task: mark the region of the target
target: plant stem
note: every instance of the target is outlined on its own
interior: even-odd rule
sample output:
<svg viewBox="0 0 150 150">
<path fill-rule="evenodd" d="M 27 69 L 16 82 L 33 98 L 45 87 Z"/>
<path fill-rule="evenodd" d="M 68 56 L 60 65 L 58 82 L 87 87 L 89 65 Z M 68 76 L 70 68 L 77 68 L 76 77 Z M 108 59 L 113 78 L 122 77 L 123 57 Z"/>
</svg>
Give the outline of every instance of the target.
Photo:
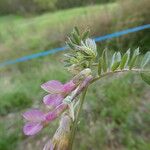
<svg viewBox="0 0 150 150">
<path fill-rule="evenodd" d="M 139 72 L 142 70 L 140 69 L 130 69 L 132 70 L 126 69 L 121 70 L 111 71 L 101 74 L 100 76 L 96 77 L 92 80 L 90 84 L 91 84 L 104 77 L 110 75 L 118 73 L 129 72 Z"/>
<path fill-rule="evenodd" d="M 76 115 L 75 119 L 73 123 L 71 134 L 70 139 L 69 150 L 72 150 L 73 146 L 74 138 L 75 138 L 75 134 L 77 127 L 78 120 L 81 112 L 85 97 L 87 89 L 87 86 L 83 91 L 81 97 L 78 109 Z"/>
</svg>

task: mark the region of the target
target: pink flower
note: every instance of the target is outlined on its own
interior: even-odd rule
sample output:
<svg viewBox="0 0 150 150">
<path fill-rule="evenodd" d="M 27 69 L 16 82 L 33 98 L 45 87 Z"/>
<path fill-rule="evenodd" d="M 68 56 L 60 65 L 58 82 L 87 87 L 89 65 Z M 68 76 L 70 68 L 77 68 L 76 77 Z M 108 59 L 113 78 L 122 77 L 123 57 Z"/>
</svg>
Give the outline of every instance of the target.
<svg viewBox="0 0 150 150">
<path fill-rule="evenodd" d="M 23 114 L 23 117 L 28 121 L 25 125 L 23 129 L 24 134 L 27 135 L 33 135 L 39 132 L 43 127 L 42 121 L 43 123 L 46 119 L 45 114 L 37 109 L 32 109 L 28 111 Z"/>
<path fill-rule="evenodd" d="M 41 85 L 42 88 L 49 93 L 51 93 L 47 95 L 43 98 L 43 102 L 47 105 L 52 108 L 54 108 L 60 105 L 65 97 L 76 88 L 77 85 L 73 83 L 73 81 L 72 80 L 66 83 L 67 84 L 62 84 L 61 82 L 54 80 L 50 81 L 49 81 Z"/>
<path fill-rule="evenodd" d="M 37 109 L 32 109 L 24 113 L 23 116 L 27 121 L 23 129 L 24 134 L 27 135 L 33 135 L 38 133 L 45 125 L 54 120 L 58 117 L 68 108 L 68 104 L 64 101 L 63 103 L 63 100 L 69 98 L 69 100 L 73 101 L 75 97 L 79 95 L 86 86 L 88 86 L 88 85 L 92 79 L 92 78 L 93 77 L 89 76 L 80 84 L 77 90 L 74 95 L 70 96 L 66 96 L 70 93 L 75 89 L 77 85 L 74 84 L 72 80 L 69 82 L 63 85 L 63 84 L 57 81 L 50 81 L 42 85 L 42 88 L 49 92 L 50 94 L 44 97 L 44 103 L 55 108 L 51 111 L 46 113 L 44 113 Z"/>
<path fill-rule="evenodd" d="M 64 103 L 61 104 L 54 109 L 54 110 L 49 112 L 45 115 L 47 123 L 48 122 L 53 121 L 55 119 L 61 115 L 59 114 L 61 114 L 67 109 L 68 105 Z"/>
<path fill-rule="evenodd" d="M 68 106 L 68 105 L 63 103 L 63 99 L 71 92 L 76 88 L 76 86 L 73 82 L 72 80 L 65 84 L 63 84 L 58 81 L 53 80 L 48 82 L 47 82 L 42 85 L 41 87 L 45 90 L 51 94 L 45 96 L 43 100 L 45 104 L 55 109 L 47 113 L 44 113 L 37 109 L 32 109 L 24 113 L 23 116 L 27 121 L 23 129 L 24 134 L 27 135 L 33 135 L 39 132 L 44 126 L 46 124 L 57 118 Z"/>
<path fill-rule="evenodd" d="M 64 103 L 61 104 L 54 109 L 54 110 L 47 113 L 44 113 L 37 109 L 32 109 L 24 113 L 23 116 L 27 121 L 27 122 L 23 128 L 23 131 L 25 135 L 34 135 L 38 133 L 40 131 L 41 131 L 44 126 L 48 123 L 56 119 L 68 106 L 67 104 L 62 104 Z"/>
</svg>

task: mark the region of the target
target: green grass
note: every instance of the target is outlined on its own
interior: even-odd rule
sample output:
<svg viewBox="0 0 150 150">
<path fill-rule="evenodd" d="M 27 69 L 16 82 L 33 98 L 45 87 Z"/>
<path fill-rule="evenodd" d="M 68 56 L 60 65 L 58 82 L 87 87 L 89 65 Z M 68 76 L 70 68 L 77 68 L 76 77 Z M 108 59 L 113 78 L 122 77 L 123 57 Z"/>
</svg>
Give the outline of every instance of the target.
<svg viewBox="0 0 150 150">
<path fill-rule="evenodd" d="M 72 26 L 79 24 L 84 24 L 85 20 L 89 18 L 92 14 L 94 17 L 97 13 L 99 16 L 99 13 L 103 11 L 106 7 L 111 11 L 111 10 L 116 8 L 118 4 L 114 3 L 113 4 L 101 5 L 79 8 L 72 9 L 68 10 L 59 11 L 55 13 L 49 13 L 39 16 L 29 18 L 25 18 L 18 16 L 8 16 L 0 18 L 0 34 L 1 42 L 0 57 L 1 61 L 5 59 L 8 59 L 10 55 L 12 57 L 10 58 L 15 58 L 17 52 L 17 57 L 22 56 L 26 54 L 31 54 L 32 52 L 36 52 L 41 50 L 45 50 L 50 48 L 58 43 L 63 40 L 66 36 L 68 32 L 72 30 Z M 86 26 L 87 26 L 89 21 L 88 21 Z M 5 55 L 4 53 L 5 50 Z M 13 52 L 15 51 L 16 53 Z"/>
<path fill-rule="evenodd" d="M 90 149 L 98 150 L 101 149 L 108 149 L 112 150 L 114 148 L 118 150 L 123 149 L 132 150 L 134 149 L 139 150 L 141 149 L 146 150 L 150 148 L 150 146 L 148 142 L 148 138 L 145 134 L 149 132 L 148 124 L 150 123 L 148 117 L 150 113 L 144 113 L 149 111 L 150 106 L 150 102 L 144 99 L 143 95 L 146 88 L 145 84 L 140 80 L 139 76 L 136 76 L 136 81 L 132 74 L 127 74 L 116 78 L 108 79 L 100 81 L 92 86 L 91 90 L 86 99 L 87 100 L 85 104 L 83 116 L 80 123 L 79 133 L 77 133 L 76 143 L 74 147 L 76 149 L 79 147 L 76 145 L 81 145 L 79 149 L 85 150 Z M 144 107 L 142 109 L 141 107 L 144 103 Z"/>
<path fill-rule="evenodd" d="M 97 150 L 101 149 L 112 150 L 146 150 L 150 149 L 149 140 L 149 117 L 150 113 L 149 88 L 143 83 L 139 77 L 128 74 L 122 76 L 105 79 L 97 83 L 90 88 L 84 106 L 83 112 L 74 147 L 77 149 L 85 150 L 90 149 Z M 44 129 L 37 137 L 29 138 L 29 139 L 23 135 L 21 129 L 23 124 L 21 115 L 27 108 L 32 107 L 36 108 L 42 105 L 42 97 L 46 94 L 40 87 L 41 84 L 51 79 L 60 80 L 61 82 L 65 82 L 71 78 L 67 71 L 63 68 L 62 61 L 62 53 L 57 53 L 57 54 L 40 58 L 17 64 L 8 66 L 0 69 L 0 141 L 0 150 L 19 150 L 30 149 L 41 149 L 44 143 L 41 138 L 47 136 L 47 132 L 50 132 L 49 137 L 50 138 L 57 126 L 57 121 L 51 124 L 48 129 Z M 88 27 L 92 27 L 91 29 L 92 35 L 102 35 L 113 31 L 120 30 L 121 27 L 116 24 L 121 21 L 114 18 L 114 14 L 120 7 L 120 5 L 116 3 L 105 5 L 101 5 L 79 8 L 44 14 L 40 16 L 33 16 L 29 18 L 25 18 L 20 16 L 8 16 L 0 17 L 0 59 L 1 61 L 18 57 L 52 48 L 57 47 L 63 43 L 66 36 L 71 31 L 73 26 L 77 25 L 82 29 Z M 121 46 L 125 49 L 124 44 L 131 47 L 139 46 L 140 42 L 134 43 L 130 39 L 134 39 L 134 37 L 140 34 L 141 37 L 145 39 L 148 37 L 146 31 L 129 37 L 116 39 L 102 43 L 100 47 L 105 47 L 114 45 L 118 50 Z M 110 19 L 106 14 L 107 10 L 111 14 Z M 134 26 L 140 24 L 135 21 Z M 127 24 L 125 28 L 133 26 Z M 127 21 L 125 15 L 123 20 Z M 145 46 L 141 45 L 142 49 Z M 38 140 L 40 144 L 37 144 Z"/>
<path fill-rule="evenodd" d="M 143 83 L 139 77 L 136 77 L 137 80 L 134 79 L 133 75 L 122 75 L 119 77 L 108 78 L 99 82 L 91 87 L 87 96 L 82 115 L 80 124 L 79 126 L 75 144 L 75 149 L 80 149 L 85 150 L 93 148 L 95 150 L 108 148 L 110 150 L 117 145 L 118 150 L 122 147 L 129 149 L 144 150 L 149 149 L 149 144 L 147 135 L 145 134 L 149 132 L 149 114 L 150 102 L 144 98 L 144 94 L 149 88 Z M 9 104 L 13 104 L 9 110 L 5 109 L 5 114 L 8 113 L 13 114 L 12 112 L 16 111 L 15 116 L 19 116 L 11 122 L 7 116 L 4 116 L 5 122 L 2 118 L 0 122 L 3 126 L 8 123 L 13 126 L 7 131 L 7 125 L 4 129 L 1 128 L 3 132 L 0 135 L 0 150 L 4 149 L 9 150 L 14 147 L 14 148 L 19 147 L 19 150 L 23 150 L 22 146 L 28 150 L 29 142 L 32 148 L 39 148 L 39 146 L 35 146 L 37 141 L 41 141 L 43 136 L 44 138 L 47 134 L 47 131 L 51 133 L 49 137 L 53 134 L 54 130 L 57 126 L 50 125 L 49 129 L 45 129 L 36 137 L 31 138 L 25 145 L 24 141 L 24 137 L 21 132 L 22 123 L 15 126 L 16 122 L 22 120 L 21 115 L 18 110 L 22 109 L 21 112 L 23 112 L 22 105 L 14 105 L 19 102 L 15 95 L 17 86 L 25 94 L 16 96 L 20 96 L 20 100 L 23 95 L 29 96 L 34 105 L 31 107 L 40 107 L 42 98 L 45 95 L 42 89 L 40 89 L 40 84 L 48 80 L 53 79 L 57 79 L 63 82 L 65 82 L 69 77 L 66 72 L 62 68 L 60 63 L 56 63 L 57 61 L 59 62 L 59 58 L 55 58 L 56 62 L 55 62 L 53 57 L 47 57 L 51 59 L 47 59 L 41 69 L 38 65 L 31 68 L 28 65 L 31 63 L 20 64 L 21 68 L 27 68 L 25 69 L 19 70 L 20 74 L 18 76 L 18 72 L 13 73 L 12 77 L 5 76 L 4 80 L 0 83 L 4 85 L 5 82 L 15 80 L 6 85 L 8 91 L 5 93 L 1 92 L 1 95 L 6 95 L 4 102 L 1 98 L 1 105 L 4 105 L 7 100 Z M 25 96 L 22 100 L 24 102 L 28 100 Z M 7 142 L 11 142 L 11 148 L 10 146 Z M 41 142 L 41 148 L 44 143 Z M 34 63 L 34 60 L 30 62 Z M 35 63 L 41 63 L 40 61 Z M 29 106 L 27 105 L 25 108 Z M 0 115 L 4 115 L 3 113 Z"/>
<path fill-rule="evenodd" d="M 20 121 L 17 125 L 15 122 L 15 126 L 16 125 L 14 129 L 13 124 L 11 127 L 10 122 L 9 120 L 9 124 L 8 126 L 8 122 L 3 122 L 5 121 L 1 122 L 0 123 L 0 130 L 1 128 L 0 137 L 0 150 L 5 150 L 16 149 L 17 146 L 19 141 L 24 138 L 22 136 L 22 135 L 20 131 L 21 130 L 20 125 L 21 125 Z"/>
<path fill-rule="evenodd" d="M 11 76 L 5 72 L 5 77 L 0 79 L 1 86 L 0 87 L 1 92 L 0 95 L 0 109 L 0 114 L 6 114 L 9 112 L 15 111 L 19 110 L 23 108 L 29 107 L 35 99 L 39 100 L 39 96 L 41 99 L 41 95 L 43 90 L 41 90 L 40 85 L 45 82 L 52 79 L 58 80 L 58 79 L 62 81 L 62 82 L 66 81 L 67 77 L 68 77 L 67 72 L 63 71 L 62 72 L 61 63 L 59 62 L 59 58 L 49 57 L 48 57 L 43 60 L 45 61 L 42 60 L 43 65 L 41 65 L 41 59 L 37 60 L 33 60 L 28 62 L 18 64 L 17 69 L 14 65 L 11 69 L 15 69 L 11 72 Z"/>
<path fill-rule="evenodd" d="M 5 60 L 17 58 L 26 55 L 34 53 L 39 52 L 59 46 L 63 44 L 69 32 L 72 30 L 73 26 L 79 26 L 82 30 L 86 28 L 90 28 L 91 30 L 92 36 L 98 36 L 124 29 L 131 27 L 137 26 L 143 24 L 143 10 L 141 10 L 141 13 L 138 17 L 136 11 L 131 13 L 133 14 L 130 17 L 126 16 L 124 12 L 120 12 L 122 7 L 119 3 L 111 3 L 107 4 L 85 7 L 83 7 L 59 11 L 55 13 L 48 13 L 38 16 L 25 17 L 12 15 L 1 17 L 0 18 L 0 61 L 1 62 Z M 108 46 L 112 48 L 117 48 L 117 45 L 121 49 L 131 46 L 136 46 L 137 44 L 143 48 L 145 52 L 148 46 L 149 48 L 149 41 L 148 35 L 143 39 L 143 35 L 147 35 L 149 34 L 145 31 L 136 34 L 138 35 L 133 34 L 130 36 L 125 36 L 125 38 L 115 39 L 112 41 L 103 42 L 102 48 Z M 119 14 L 124 14 L 117 19 L 116 18 L 116 9 Z M 134 20 L 134 23 L 130 23 L 130 20 Z M 135 2 L 135 9 L 137 4 Z"/>
</svg>

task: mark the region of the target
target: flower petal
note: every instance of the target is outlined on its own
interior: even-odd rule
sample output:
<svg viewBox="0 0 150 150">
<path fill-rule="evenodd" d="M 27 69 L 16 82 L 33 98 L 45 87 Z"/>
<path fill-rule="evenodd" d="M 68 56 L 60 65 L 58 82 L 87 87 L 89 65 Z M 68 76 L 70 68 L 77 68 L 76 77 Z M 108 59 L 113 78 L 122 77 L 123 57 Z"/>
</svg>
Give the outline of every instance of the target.
<svg viewBox="0 0 150 150">
<path fill-rule="evenodd" d="M 72 80 L 63 85 L 63 89 L 65 94 L 68 94 L 73 91 L 76 87 L 76 86 L 73 82 Z"/>
<path fill-rule="evenodd" d="M 46 95 L 43 99 L 44 104 L 45 104 L 51 107 L 52 108 L 56 107 L 56 106 L 60 105 L 60 104 L 63 100 L 63 96 L 62 96 L 59 94 L 48 94 L 50 95 Z"/>
<path fill-rule="evenodd" d="M 65 111 L 68 106 L 69 105 L 63 103 L 61 104 L 54 109 L 53 111 L 49 112 L 45 115 L 46 119 L 46 121 L 50 122 L 56 119 L 59 115 Z"/>
<path fill-rule="evenodd" d="M 44 113 L 37 109 L 32 109 L 28 111 L 23 114 L 23 117 L 27 120 L 33 122 L 40 122 L 45 120 L 45 116 Z"/>
<path fill-rule="evenodd" d="M 49 81 L 41 85 L 41 89 L 42 88 L 46 91 L 52 94 L 54 94 L 62 92 L 63 88 L 63 84 L 61 82 L 54 80 L 50 80 L 52 81 Z"/>
<path fill-rule="evenodd" d="M 38 133 L 43 127 L 44 126 L 39 123 L 27 122 L 29 123 L 26 123 L 23 129 L 24 134 L 27 135 L 34 135 Z"/>
</svg>

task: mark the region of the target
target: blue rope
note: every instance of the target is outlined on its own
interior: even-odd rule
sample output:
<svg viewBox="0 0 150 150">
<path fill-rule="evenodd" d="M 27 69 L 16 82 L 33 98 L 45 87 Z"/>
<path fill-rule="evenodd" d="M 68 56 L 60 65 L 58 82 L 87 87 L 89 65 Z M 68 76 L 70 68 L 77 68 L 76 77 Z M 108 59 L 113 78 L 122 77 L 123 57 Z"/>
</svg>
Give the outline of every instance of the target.
<svg viewBox="0 0 150 150">
<path fill-rule="evenodd" d="M 63 46 L 63 47 L 56 48 L 42 52 L 34 54 L 29 55 L 22 57 L 12 60 L 5 61 L 1 63 L 0 62 L 0 67 L 3 67 L 7 65 L 15 64 L 17 63 L 26 61 L 36 58 L 49 55 L 51 54 L 58 53 L 56 52 L 67 50 L 68 48 L 67 46 Z M 125 35 L 126 34 L 135 32 L 140 31 L 145 29 L 149 29 L 150 28 L 150 24 L 146 24 L 148 25 L 139 26 L 137 27 L 124 30 L 110 34 L 107 34 L 107 35 L 94 38 L 94 39 L 96 42 L 103 41 L 107 39 L 112 39 L 110 38 L 118 37 L 122 35 Z"/>
<path fill-rule="evenodd" d="M 95 41 L 97 42 L 102 41 L 108 39 L 115 38 L 113 37 L 118 37 L 122 35 L 125 35 L 126 34 L 135 32 L 150 28 L 150 24 L 148 24 L 146 25 L 140 26 L 128 29 L 117 32 L 110 34 L 108 34 L 104 36 L 94 38 Z"/>
</svg>

